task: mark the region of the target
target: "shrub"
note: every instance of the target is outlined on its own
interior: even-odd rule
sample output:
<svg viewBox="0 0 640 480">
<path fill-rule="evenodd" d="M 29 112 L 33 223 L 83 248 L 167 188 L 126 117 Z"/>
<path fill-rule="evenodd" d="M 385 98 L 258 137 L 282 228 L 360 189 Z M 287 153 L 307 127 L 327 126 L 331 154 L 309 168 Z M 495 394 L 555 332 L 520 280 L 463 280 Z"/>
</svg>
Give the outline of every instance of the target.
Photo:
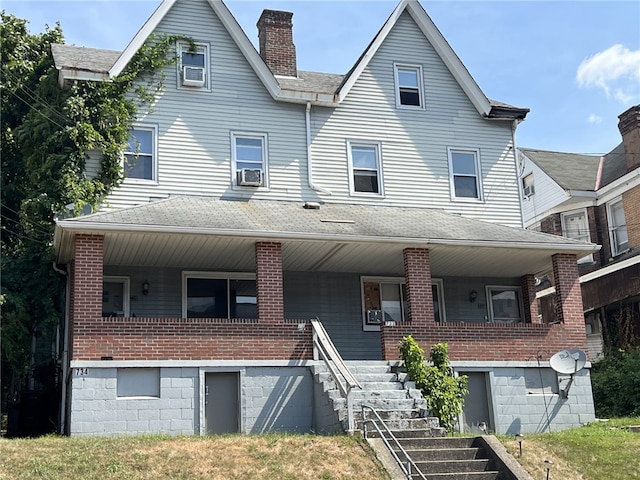
<svg viewBox="0 0 640 480">
<path fill-rule="evenodd" d="M 430 413 L 438 417 L 441 426 L 445 428 L 448 432 L 452 432 L 458 415 L 462 412 L 464 397 L 468 393 L 467 384 L 467 376 L 454 377 L 452 371 L 449 366 L 448 347 L 447 343 L 439 343 L 432 346 L 430 356 L 431 366 L 426 366 L 424 351 L 411 336 L 405 336 L 399 345 L 400 352 L 409 376 L 423 395 Z"/>
<path fill-rule="evenodd" d="M 591 377 L 596 414 L 600 418 L 631 416 L 640 416 L 640 347 L 632 347 L 625 350 L 621 349 L 606 351 L 604 359 L 593 365 L 591 372 Z"/>
</svg>

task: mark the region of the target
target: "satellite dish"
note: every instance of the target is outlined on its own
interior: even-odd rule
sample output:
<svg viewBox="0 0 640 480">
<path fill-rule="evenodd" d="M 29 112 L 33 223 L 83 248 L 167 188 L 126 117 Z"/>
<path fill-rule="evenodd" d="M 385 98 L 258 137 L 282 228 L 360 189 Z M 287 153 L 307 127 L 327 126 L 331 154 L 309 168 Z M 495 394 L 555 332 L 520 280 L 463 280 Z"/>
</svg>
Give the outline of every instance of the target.
<svg viewBox="0 0 640 480">
<path fill-rule="evenodd" d="M 564 350 L 558 352 L 551 357 L 549 362 L 552 369 L 561 374 L 575 374 L 585 366 L 587 358 L 585 352 L 579 349 L 570 349 Z"/>
</svg>

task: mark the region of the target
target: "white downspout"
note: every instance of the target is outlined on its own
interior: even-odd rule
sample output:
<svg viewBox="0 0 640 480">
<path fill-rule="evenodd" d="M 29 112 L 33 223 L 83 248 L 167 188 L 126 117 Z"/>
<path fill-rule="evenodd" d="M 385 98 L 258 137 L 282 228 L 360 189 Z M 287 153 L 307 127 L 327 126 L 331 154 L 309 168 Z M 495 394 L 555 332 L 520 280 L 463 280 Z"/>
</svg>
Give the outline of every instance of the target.
<svg viewBox="0 0 640 480">
<path fill-rule="evenodd" d="M 516 176 L 518 184 L 518 197 L 520 210 L 521 222 L 521 227 L 525 229 L 525 221 L 523 207 L 522 175 L 524 171 L 524 162 L 521 168 L 519 164 L 519 152 L 517 148 L 516 137 L 516 130 L 519 123 L 518 119 L 514 119 L 512 123 L 512 145 L 514 153 L 515 164 L 516 170 Z"/>
<path fill-rule="evenodd" d="M 332 192 L 329 190 L 316 185 L 313 182 L 312 154 L 311 151 L 311 129 L 310 120 L 311 102 L 306 102 L 305 121 L 306 129 L 307 151 L 307 158 L 308 180 L 308 184 L 311 189 L 328 195 L 332 195 Z"/>
</svg>

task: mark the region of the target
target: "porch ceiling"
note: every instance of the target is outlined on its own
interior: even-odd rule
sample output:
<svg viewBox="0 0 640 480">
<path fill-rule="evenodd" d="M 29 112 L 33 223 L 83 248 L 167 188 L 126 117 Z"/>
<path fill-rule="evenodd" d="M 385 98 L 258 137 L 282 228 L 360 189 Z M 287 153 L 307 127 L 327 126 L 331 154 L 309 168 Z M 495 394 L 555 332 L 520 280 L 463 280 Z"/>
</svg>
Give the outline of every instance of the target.
<svg viewBox="0 0 640 480">
<path fill-rule="evenodd" d="M 67 263 L 73 256 L 74 235 L 78 233 L 104 234 L 104 264 L 238 271 L 253 271 L 255 267 L 254 245 L 256 241 L 276 241 L 282 244 L 283 268 L 288 271 L 325 271 L 385 275 L 403 275 L 403 249 L 410 247 L 429 248 L 433 276 L 518 276 L 546 271 L 551 268 L 551 256 L 556 253 L 574 253 L 580 256 L 596 250 L 597 246 L 531 231 L 502 226 L 427 209 L 331 204 L 324 204 L 318 209 L 304 209 L 300 202 L 250 201 L 246 202 L 197 197 L 177 197 L 146 205 L 58 222 L 55 243 L 58 263 Z"/>
</svg>

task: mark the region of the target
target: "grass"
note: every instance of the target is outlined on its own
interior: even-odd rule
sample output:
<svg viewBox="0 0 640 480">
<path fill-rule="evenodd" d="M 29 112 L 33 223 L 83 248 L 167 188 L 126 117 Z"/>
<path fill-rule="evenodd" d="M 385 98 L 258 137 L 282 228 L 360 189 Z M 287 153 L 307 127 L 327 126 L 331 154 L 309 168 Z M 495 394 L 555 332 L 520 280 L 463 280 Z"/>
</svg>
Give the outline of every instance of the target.
<svg viewBox="0 0 640 480">
<path fill-rule="evenodd" d="M 366 442 L 357 437 L 270 434 L 259 436 L 241 436 L 237 435 L 200 437 L 145 436 L 108 438 L 100 437 L 64 437 L 48 436 L 35 439 L 0 439 L 0 480 L 64 479 L 87 480 L 128 479 L 135 480 L 152 479 L 181 480 L 209 479 L 240 480 L 256 479 L 293 480 L 315 479 L 324 480 L 359 479 L 388 480 L 388 475 L 376 459 Z"/>
<path fill-rule="evenodd" d="M 356 436 L 326 436 L 271 434 L 258 436 L 242 436 L 238 435 L 198 437 L 143 436 L 131 437 L 66 437 L 48 436 L 35 439 L 0 439 L 0 480 L 54 480 L 59 479 L 92 480 L 114 479 L 139 480 L 153 479 L 182 480 L 214 479 L 327 480 L 357 479 L 388 480 L 388 476 L 365 441 Z M 623 427 L 640 424 L 640 418 L 626 418 L 591 424 L 587 426 L 558 432 L 524 435 L 522 456 L 518 456 L 518 443 L 514 437 L 498 437 L 535 480 L 546 479 L 543 463 L 545 459 L 553 461 L 550 479 L 593 480 L 627 480 L 640 479 L 640 433 L 631 432 Z"/>
<path fill-rule="evenodd" d="M 623 427 L 640 424 L 640 418 L 623 418 L 602 422 L 596 422 L 586 426 L 557 432 L 525 435 L 522 445 L 522 457 L 519 457 L 519 446 L 514 437 L 498 436 L 508 450 L 536 480 L 546 478 L 546 471 L 543 465 L 545 459 L 553 461 L 550 473 L 550 479 L 593 480 L 613 479 L 618 480 L 640 479 L 640 433 L 633 433 Z"/>
</svg>

